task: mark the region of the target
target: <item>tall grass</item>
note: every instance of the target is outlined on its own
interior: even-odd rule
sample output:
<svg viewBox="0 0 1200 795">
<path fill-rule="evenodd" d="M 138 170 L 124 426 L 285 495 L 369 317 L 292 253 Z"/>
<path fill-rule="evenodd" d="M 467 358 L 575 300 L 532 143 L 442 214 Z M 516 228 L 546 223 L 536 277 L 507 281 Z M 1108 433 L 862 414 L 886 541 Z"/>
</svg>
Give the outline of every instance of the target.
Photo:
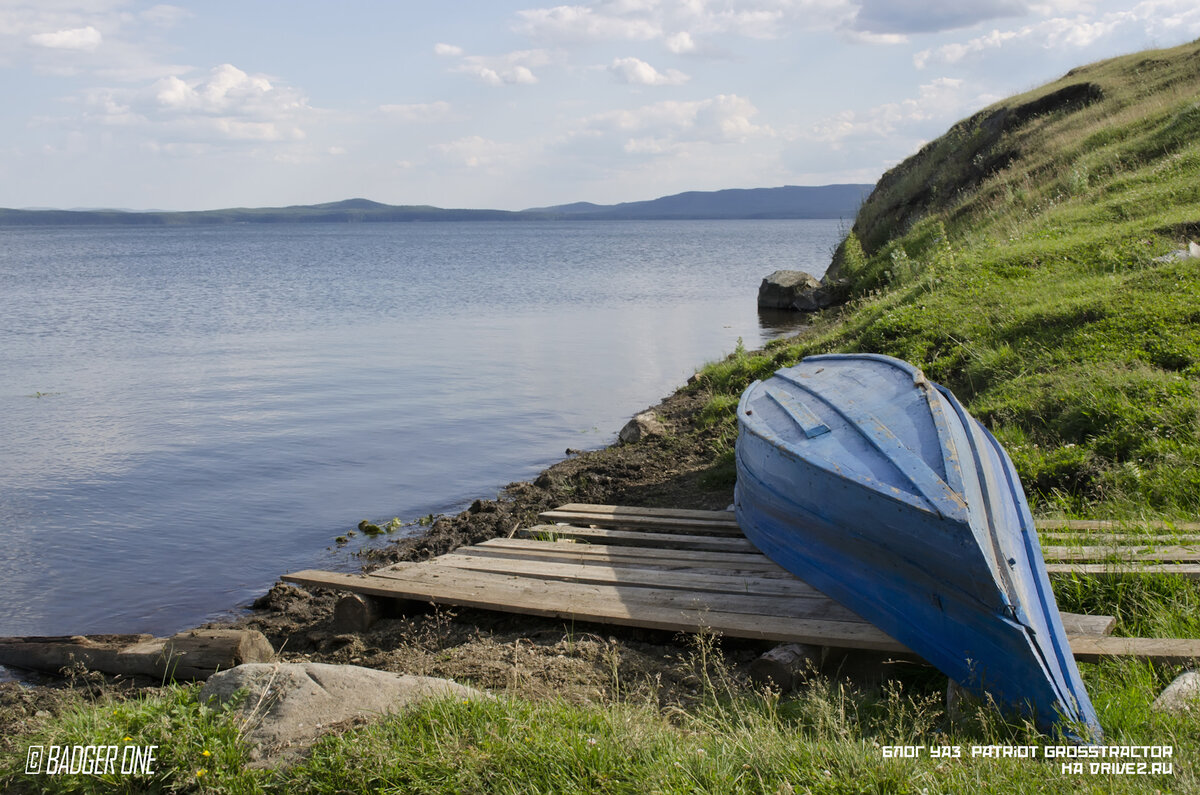
<svg viewBox="0 0 1200 795">
<path fill-rule="evenodd" d="M 696 637 L 691 656 L 699 689 L 697 702 L 687 710 L 660 705 L 648 689 L 626 682 L 612 689 L 631 694 L 605 704 L 576 704 L 556 699 L 533 701 L 504 693 L 493 699 L 429 701 L 405 712 L 323 737 L 305 757 L 269 768 L 253 767 L 234 714 L 197 705 L 197 687 L 176 687 L 129 702 L 83 704 L 50 721 L 28 743 L 88 743 L 108 740 L 160 744 L 162 763 L 152 777 L 23 776 L 24 754 L 3 760 L 0 784 L 7 791 L 67 792 L 392 793 L 876 793 L 961 792 L 998 793 L 1073 792 L 1138 793 L 1191 791 L 1197 784 L 1193 761 L 1200 750 L 1200 728 L 1193 719 L 1151 712 L 1149 700 L 1170 674 L 1145 664 L 1123 660 L 1082 668 L 1112 745 L 1171 745 L 1175 769 L 1168 775 L 1065 774 L 1059 760 L 981 756 L 974 748 L 1059 745 L 1062 739 L 1040 735 L 1028 724 L 1008 722 L 983 705 L 969 705 L 952 721 L 943 708 L 944 679 L 917 671 L 869 688 L 818 676 L 793 695 L 752 689 L 729 671 L 712 636 Z M 900 757 L 891 753 L 895 747 L 921 747 L 917 757 Z"/>
</svg>

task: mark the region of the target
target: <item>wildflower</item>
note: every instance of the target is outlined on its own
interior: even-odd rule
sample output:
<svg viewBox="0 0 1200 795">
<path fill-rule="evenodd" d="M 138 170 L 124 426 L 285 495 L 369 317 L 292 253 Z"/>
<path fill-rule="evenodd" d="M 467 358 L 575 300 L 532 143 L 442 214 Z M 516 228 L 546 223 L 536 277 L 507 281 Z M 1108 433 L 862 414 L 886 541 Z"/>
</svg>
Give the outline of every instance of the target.
<svg viewBox="0 0 1200 795">
<path fill-rule="evenodd" d="M 597 744 L 597 740 L 593 737 L 589 737 L 588 739 L 587 737 L 587 743 L 589 746 L 593 746 Z"/>
<path fill-rule="evenodd" d="M 206 749 L 201 752 L 201 755 L 207 757 L 211 756 L 211 752 Z"/>
<path fill-rule="evenodd" d="M 126 736 L 121 740 L 124 742 L 131 742 L 132 738 L 130 736 Z"/>
<path fill-rule="evenodd" d="M 198 769 L 196 772 L 196 777 L 198 778 L 202 777 L 207 774 L 206 773 L 206 769 Z"/>
</svg>

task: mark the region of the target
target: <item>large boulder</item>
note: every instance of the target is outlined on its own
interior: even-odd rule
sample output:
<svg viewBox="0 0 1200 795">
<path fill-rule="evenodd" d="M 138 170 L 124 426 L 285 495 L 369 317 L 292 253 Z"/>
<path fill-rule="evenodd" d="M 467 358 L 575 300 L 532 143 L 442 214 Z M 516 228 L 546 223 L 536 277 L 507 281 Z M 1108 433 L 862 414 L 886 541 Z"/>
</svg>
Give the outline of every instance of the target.
<svg viewBox="0 0 1200 795">
<path fill-rule="evenodd" d="M 259 761 L 268 760 L 290 751 L 305 748 L 329 726 L 354 718 L 377 716 L 396 712 L 427 698 L 450 697 L 461 699 L 485 697 L 481 692 L 444 679 L 398 674 L 356 666 L 315 663 L 257 664 L 240 665 L 209 677 L 200 694 L 201 704 L 224 704 L 242 689 L 248 692 L 236 708 L 243 734 L 253 746 L 252 756 Z"/>
<path fill-rule="evenodd" d="M 818 290 L 822 285 L 814 276 L 802 271 L 778 270 L 763 279 L 758 292 L 758 308 L 763 309 L 792 309 L 795 301 L 808 291 Z"/>
</svg>

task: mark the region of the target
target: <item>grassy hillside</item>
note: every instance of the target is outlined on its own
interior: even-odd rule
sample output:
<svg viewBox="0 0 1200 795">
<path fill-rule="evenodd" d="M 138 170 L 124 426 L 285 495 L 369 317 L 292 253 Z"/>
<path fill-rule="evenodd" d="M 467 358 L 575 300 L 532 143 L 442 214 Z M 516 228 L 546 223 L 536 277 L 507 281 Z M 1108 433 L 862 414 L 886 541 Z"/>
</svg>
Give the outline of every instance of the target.
<svg viewBox="0 0 1200 795">
<path fill-rule="evenodd" d="M 1036 510 L 1122 516 L 1200 514 L 1200 260 L 1158 260 L 1200 236 L 1200 41 L 1177 48 L 1131 55 L 1078 68 L 1053 83 L 994 105 L 966 119 L 883 176 L 836 255 L 832 273 L 848 281 L 854 299 L 822 333 L 772 346 L 764 357 L 740 355 L 705 375 L 704 385 L 715 391 L 709 414 L 731 428 L 730 397 L 750 380 L 812 352 L 877 351 L 910 360 L 953 390 L 1008 448 Z"/>
</svg>

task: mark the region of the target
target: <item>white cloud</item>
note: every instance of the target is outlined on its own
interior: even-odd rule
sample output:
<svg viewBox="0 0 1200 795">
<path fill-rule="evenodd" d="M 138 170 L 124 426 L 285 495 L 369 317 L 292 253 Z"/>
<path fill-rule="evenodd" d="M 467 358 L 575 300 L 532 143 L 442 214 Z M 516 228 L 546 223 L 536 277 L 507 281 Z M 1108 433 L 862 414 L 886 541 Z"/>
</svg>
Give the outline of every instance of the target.
<svg viewBox="0 0 1200 795">
<path fill-rule="evenodd" d="M 545 50 L 529 50 L 516 51 L 500 56 L 463 56 L 453 71 L 472 75 L 491 85 L 527 85 L 537 83 L 538 79 L 532 70 L 552 63 L 552 56 Z"/>
<path fill-rule="evenodd" d="M 848 139 L 886 139 L 905 131 L 915 134 L 926 122 L 948 122 L 959 116 L 975 98 L 967 98 L 963 93 L 964 80 L 942 77 L 920 86 L 916 97 L 881 105 L 861 113 L 854 111 L 844 111 L 816 122 L 802 137 L 811 140 L 838 146 Z"/>
<path fill-rule="evenodd" d="M 392 104 L 379 106 L 379 110 L 391 117 L 407 122 L 432 122 L 446 118 L 451 112 L 451 104 L 442 100 L 431 103 L 403 104 Z"/>
<path fill-rule="evenodd" d="M 94 51 L 101 43 L 103 38 L 99 30 L 90 25 L 85 27 L 61 30 L 55 32 L 34 34 L 29 37 L 30 43 L 45 48 L 69 50 Z"/>
<path fill-rule="evenodd" d="M 446 57 L 453 57 L 460 56 L 464 53 L 461 47 L 444 43 L 437 43 L 434 47 L 434 51 L 436 55 Z"/>
<path fill-rule="evenodd" d="M 675 54 L 681 54 L 690 53 L 696 51 L 697 46 L 690 33 L 684 31 L 666 37 L 664 41 L 667 50 Z"/>
<path fill-rule="evenodd" d="M 939 47 L 922 50 L 914 55 L 913 64 L 920 70 L 933 63 L 953 64 L 973 56 L 1018 44 L 1041 49 L 1084 49 L 1104 39 L 1116 36 L 1124 30 L 1138 37 L 1200 35 L 1200 7 L 1192 0 L 1145 0 L 1128 11 L 1107 12 L 1094 19 L 1082 12 L 1073 17 L 1052 17 L 1019 28 L 1006 30 L 996 29 L 963 42 L 953 42 Z M 1047 10 L 1061 8 L 1090 9 L 1089 5 L 1067 1 L 1046 6 Z"/>
<path fill-rule="evenodd" d="M 623 139 L 623 151 L 634 153 L 657 153 L 671 150 L 683 144 L 696 142 L 719 143 L 742 143 L 752 137 L 769 136 L 774 134 L 770 127 L 755 125 L 752 120 L 759 111 L 747 98 L 724 94 L 697 101 L 666 101 L 631 109 L 614 110 L 594 115 L 583 120 L 578 136 L 616 136 Z"/>
<path fill-rule="evenodd" d="M 679 54 L 701 51 L 695 36 L 731 35 L 750 38 L 771 39 L 799 30 L 830 30 L 853 17 L 852 0 L 726 0 L 722 2 L 707 0 L 657 0 L 653 2 L 614 2 L 610 0 L 594 0 L 590 3 L 521 10 L 514 28 L 518 33 L 564 45 L 580 42 L 611 40 L 638 42 L 658 40 L 668 52 Z"/>
<path fill-rule="evenodd" d="M 617 13 L 603 11 L 598 12 L 587 6 L 563 6 L 517 11 L 520 21 L 515 27 L 518 32 L 537 38 L 547 38 L 559 41 L 602 39 L 649 40 L 663 35 L 660 24 L 642 13 L 651 9 L 654 4 L 636 4 L 614 9 Z M 625 15 L 621 11 L 632 12 Z"/>
<path fill-rule="evenodd" d="M 174 75 L 158 81 L 152 88 L 157 104 L 165 110 L 197 112 L 208 114 L 255 115 L 275 116 L 304 107 L 306 101 L 292 90 L 278 89 L 265 76 L 248 74 L 231 64 L 223 64 L 212 69 L 207 80 L 185 81 Z"/>
<path fill-rule="evenodd" d="M 85 125 L 120 126 L 141 139 L 140 145 L 151 151 L 183 155 L 199 150 L 183 144 L 198 144 L 208 151 L 215 146 L 304 141 L 306 133 L 302 126 L 314 113 L 304 96 L 290 87 L 277 85 L 265 76 L 249 74 L 230 64 L 221 64 L 203 78 L 188 78 L 172 75 L 140 88 L 92 88 L 84 92 L 80 122 Z"/>
<path fill-rule="evenodd" d="M 689 76 L 675 69 L 669 69 L 666 73 L 662 73 L 646 62 L 634 57 L 616 58 L 609 67 L 609 71 L 616 76 L 618 80 L 628 84 L 653 86 L 680 85 L 690 80 Z"/>
</svg>

